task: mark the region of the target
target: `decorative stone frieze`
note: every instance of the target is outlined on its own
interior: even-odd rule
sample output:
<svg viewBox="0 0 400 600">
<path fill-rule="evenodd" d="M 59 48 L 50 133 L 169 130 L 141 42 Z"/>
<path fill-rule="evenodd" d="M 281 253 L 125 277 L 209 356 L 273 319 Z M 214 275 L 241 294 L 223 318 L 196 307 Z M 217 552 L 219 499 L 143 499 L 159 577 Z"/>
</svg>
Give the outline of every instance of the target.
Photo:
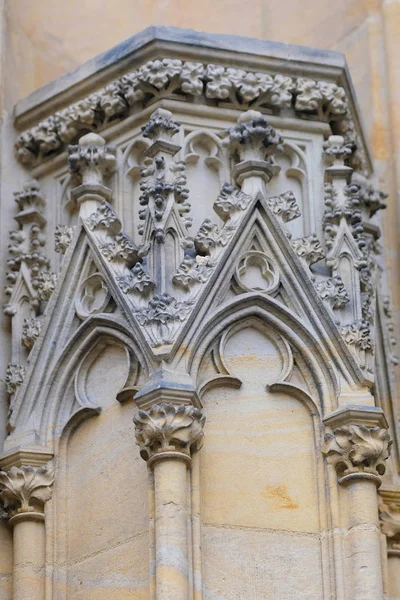
<svg viewBox="0 0 400 600">
<path fill-rule="evenodd" d="M 13 466 L 8 472 L 0 471 L 0 500 L 8 511 L 11 519 L 23 515 L 26 517 L 43 516 L 44 504 L 52 497 L 51 487 L 54 481 L 54 471 L 50 468 L 46 466 L 34 467 L 25 465 L 20 467 Z"/>
<path fill-rule="evenodd" d="M 33 346 L 40 333 L 42 321 L 38 318 L 33 317 L 29 318 L 25 318 L 23 324 L 21 340 L 22 345 L 30 350 Z"/>
<path fill-rule="evenodd" d="M 325 442 L 322 449 L 323 454 L 328 457 L 336 469 L 340 477 L 340 481 L 346 481 L 346 476 L 355 475 L 371 475 L 377 478 L 377 482 L 380 482 L 380 477 L 385 473 L 386 467 L 385 462 L 388 458 L 390 454 L 390 448 L 392 443 L 390 439 L 389 431 L 378 426 L 372 427 L 367 427 L 363 425 L 347 425 L 334 430 L 332 435 L 330 432 L 325 435 Z"/>
<path fill-rule="evenodd" d="M 189 405 L 177 405 L 166 403 L 153 405 L 149 410 L 139 410 L 134 417 L 136 432 L 136 443 L 141 447 L 141 456 L 147 461 L 171 456 L 171 453 L 180 454 L 190 459 L 191 453 L 201 447 L 205 418 L 199 409 Z"/>
<path fill-rule="evenodd" d="M 45 119 L 19 136 L 15 146 L 16 156 L 23 163 L 30 164 L 60 150 L 85 130 L 106 125 L 110 118 L 125 118 L 133 106 L 139 109 L 148 103 L 168 94 L 172 95 L 178 93 L 189 97 L 203 96 L 205 101 L 224 101 L 244 108 L 253 106 L 277 109 L 287 109 L 291 107 L 298 113 L 316 115 L 325 121 L 333 116 L 351 144 L 360 146 L 357 133 L 350 114 L 344 89 L 334 83 L 307 78 L 247 71 L 243 69 L 226 68 L 222 65 L 209 64 L 166 58 L 147 62 L 137 70 L 124 75 L 97 92 Z"/>
<path fill-rule="evenodd" d="M 55 229 L 54 240 L 55 238 L 55 251 L 60 254 L 64 255 L 71 243 L 73 234 L 73 228 L 65 225 L 57 225 Z"/>
</svg>

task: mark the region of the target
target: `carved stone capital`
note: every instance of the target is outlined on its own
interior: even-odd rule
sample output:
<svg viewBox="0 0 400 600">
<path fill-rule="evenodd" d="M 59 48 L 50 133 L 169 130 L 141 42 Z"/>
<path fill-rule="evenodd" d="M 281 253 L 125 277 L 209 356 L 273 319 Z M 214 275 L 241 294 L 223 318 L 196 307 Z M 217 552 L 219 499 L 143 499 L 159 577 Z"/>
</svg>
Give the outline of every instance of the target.
<svg viewBox="0 0 400 600">
<path fill-rule="evenodd" d="M 176 405 L 168 403 L 154 404 L 149 410 L 140 410 L 135 414 L 134 419 L 136 430 L 136 441 L 141 449 L 141 455 L 144 460 L 153 462 L 158 459 L 172 457 L 190 461 L 191 452 L 200 448 L 203 436 L 203 430 L 205 418 L 200 410 L 190 405 Z"/>
<path fill-rule="evenodd" d="M 83 185 L 101 185 L 103 182 L 103 176 L 111 174 L 115 169 L 116 161 L 115 150 L 107 146 L 103 137 L 93 133 L 89 133 L 80 138 L 78 145 L 68 146 L 68 154 L 70 171 L 80 177 Z"/>
<path fill-rule="evenodd" d="M 12 523 L 23 518 L 44 519 L 44 504 L 51 499 L 52 494 L 51 487 L 54 481 L 54 472 L 52 468 L 47 466 L 34 467 L 28 465 L 24 465 L 20 467 L 14 466 L 7 471 L 0 471 L 0 500 L 8 512 L 11 522 Z"/>
<path fill-rule="evenodd" d="M 347 425 L 334 429 L 332 433 L 327 433 L 322 448 L 322 452 L 335 467 L 341 484 L 360 476 L 369 479 L 373 479 L 379 487 L 381 481 L 380 477 L 386 472 L 385 460 L 389 457 L 392 442 L 388 430 L 378 426 L 370 427 L 363 425 Z"/>
</svg>

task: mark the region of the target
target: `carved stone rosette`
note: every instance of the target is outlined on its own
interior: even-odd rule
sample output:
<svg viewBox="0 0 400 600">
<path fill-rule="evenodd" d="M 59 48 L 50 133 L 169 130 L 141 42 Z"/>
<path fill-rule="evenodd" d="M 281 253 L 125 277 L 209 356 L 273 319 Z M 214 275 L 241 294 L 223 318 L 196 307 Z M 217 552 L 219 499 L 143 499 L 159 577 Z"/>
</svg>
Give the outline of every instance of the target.
<svg viewBox="0 0 400 600">
<path fill-rule="evenodd" d="M 370 427 L 363 425 L 347 425 L 336 429 L 331 433 L 325 434 L 325 441 L 322 448 L 322 452 L 335 467 L 338 474 L 340 483 L 344 483 L 356 477 L 363 477 L 375 480 L 379 487 L 381 481 L 381 477 L 385 472 L 386 468 L 385 463 L 390 454 L 391 443 L 389 431 L 378 426 Z"/>
<path fill-rule="evenodd" d="M 139 410 L 134 417 L 134 421 L 136 429 L 136 441 L 141 449 L 140 453 L 143 459 L 152 463 L 156 460 L 165 457 L 174 457 L 190 461 L 192 451 L 200 449 L 202 441 L 205 417 L 198 408 L 188 405 L 176 405 L 168 403 L 154 404 L 149 410 Z"/>
</svg>

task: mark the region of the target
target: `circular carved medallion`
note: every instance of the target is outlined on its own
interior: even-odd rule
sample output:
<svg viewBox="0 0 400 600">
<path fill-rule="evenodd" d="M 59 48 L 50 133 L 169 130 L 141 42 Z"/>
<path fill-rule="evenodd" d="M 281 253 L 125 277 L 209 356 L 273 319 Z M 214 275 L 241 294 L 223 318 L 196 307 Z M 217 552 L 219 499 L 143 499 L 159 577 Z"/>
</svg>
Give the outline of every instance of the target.
<svg viewBox="0 0 400 600">
<path fill-rule="evenodd" d="M 259 251 L 249 251 L 242 256 L 236 269 L 235 278 L 237 284 L 242 291 L 249 292 L 254 292 L 271 293 L 277 290 L 279 283 L 279 273 L 273 260 L 264 253 Z"/>
<path fill-rule="evenodd" d="M 104 311 L 108 304 L 110 299 L 110 293 L 103 276 L 99 273 L 95 273 L 87 278 L 82 284 L 75 303 L 75 309 L 79 318 L 84 319 L 88 318 L 90 315 L 102 312 Z"/>
</svg>

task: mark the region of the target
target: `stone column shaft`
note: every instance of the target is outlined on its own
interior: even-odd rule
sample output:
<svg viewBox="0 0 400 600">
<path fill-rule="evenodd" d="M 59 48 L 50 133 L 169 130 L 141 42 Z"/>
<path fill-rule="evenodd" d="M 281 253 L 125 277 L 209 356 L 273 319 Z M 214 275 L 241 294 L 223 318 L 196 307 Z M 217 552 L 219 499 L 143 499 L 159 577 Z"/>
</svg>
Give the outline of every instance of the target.
<svg viewBox="0 0 400 600">
<path fill-rule="evenodd" d="M 155 594 L 156 600 L 187 600 L 191 597 L 189 586 L 188 493 L 188 467 L 191 462 L 192 451 L 199 450 L 203 434 L 204 417 L 198 409 L 191 405 L 154 404 L 149 410 L 139 410 L 134 419 L 136 427 L 136 439 L 141 448 L 141 455 L 148 463 L 154 474 L 155 554 L 155 573 L 156 587 Z"/>
<path fill-rule="evenodd" d="M 13 576 L 13 600 L 45 600 L 46 548 L 46 538 L 44 505 L 51 497 L 51 487 L 54 480 L 54 474 L 52 469 L 45 466 L 33 467 L 26 464 L 19 467 L 14 466 L 7 471 L 0 471 L 0 499 L 9 513 L 9 522 L 13 529 L 13 553 L 14 557 Z"/>
<path fill-rule="evenodd" d="M 155 519 L 156 541 L 156 600 L 188 600 L 189 596 L 188 550 L 187 497 L 187 462 L 176 458 L 159 460 L 154 466 L 155 490 Z"/>
<path fill-rule="evenodd" d="M 374 478 L 370 479 L 356 477 L 345 484 L 347 489 L 349 516 L 349 530 L 347 537 L 350 552 L 349 556 L 351 563 L 353 595 L 352 600 L 377 600 L 383 597 L 383 589 L 379 521 L 378 516 L 376 482 Z"/>
<path fill-rule="evenodd" d="M 369 427 L 362 424 L 349 424 L 333 429 L 333 433 L 327 433 L 322 451 L 336 468 L 339 483 L 346 488 L 348 507 L 348 530 L 345 541 L 348 552 L 347 559 L 350 564 L 350 580 L 347 585 L 346 600 L 383 600 L 383 579 L 381 555 L 381 545 L 378 510 L 377 489 L 381 483 L 381 477 L 385 471 L 385 461 L 388 457 L 391 443 L 388 430 L 379 426 Z M 325 419 L 325 423 L 331 424 L 347 422 L 352 418 L 379 419 L 387 425 L 383 415 L 374 415 L 368 409 L 362 410 L 358 407 L 348 407 L 337 414 Z"/>
<path fill-rule="evenodd" d="M 44 519 L 26 518 L 18 518 L 18 514 L 13 525 L 13 552 L 14 556 L 13 579 L 13 600 L 45 600 L 45 527 Z"/>
</svg>

